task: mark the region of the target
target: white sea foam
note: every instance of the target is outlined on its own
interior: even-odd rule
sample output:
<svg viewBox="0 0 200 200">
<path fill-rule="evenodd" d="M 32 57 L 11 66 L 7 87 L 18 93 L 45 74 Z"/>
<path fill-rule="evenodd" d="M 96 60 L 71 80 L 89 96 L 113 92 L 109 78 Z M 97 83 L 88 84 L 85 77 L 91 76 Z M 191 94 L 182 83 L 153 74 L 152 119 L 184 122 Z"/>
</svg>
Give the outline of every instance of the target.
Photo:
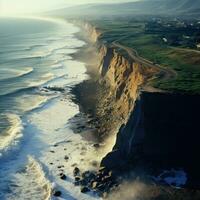
<svg viewBox="0 0 200 200">
<path fill-rule="evenodd" d="M 14 69 L 6 68 L 0 69 L 0 80 L 3 81 L 7 80 L 8 79 L 14 78 L 18 78 L 25 75 L 30 74 L 32 71 L 33 73 L 33 68 L 31 67 L 27 67 L 25 68 L 18 70 L 20 69 Z"/>
<path fill-rule="evenodd" d="M 74 133 L 69 127 L 69 119 L 79 113 L 79 107 L 71 101 L 70 96 L 67 92 L 61 93 L 56 93 L 54 98 L 48 102 L 49 95 L 54 95 L 47 92 L 37 92 L 40 90 L 28 90 L 21 92 L 19 97 L 14 97 L 18 110 L 23 113 L 23 121 L 25 124 L 23 132 L 23 141 L 18 151 L 12 159 L 7 159 L 4 163 L 2 162 L 0 166 L 0 198 L 23 200 L 27 199 L 36 200 L 40 199 L 43 200 L 53 198 L 49 196 L 51 189 L 62 191 L 62 199 L 69 200 L 88 200 L 99 199 L 93 194 L 82 194 L 79 187 L 75 187 L 73 183 L 73 169 L 76 164 L 81 170 L 94 169 L 93 162 L 100 162 L 100 158 L 92 143 L 83 140 L 81 136 Z M 19 84 L 19 89 L 23 88 L 48 86 L 52 87 L 57 86 L 64 88 L 79 83 L 87 78 L 86 71 L 84 64 L 73 60 L 64 53 L 69 54 L 76 51 L 76 48 L 81 47 L 84 43 L 74 38 L 73 34 L 77 32 L 78 28 L 61 20 L 62 21 L 53 20 L 53 22 L 58 23 L 59 28 L 55 34 L 47 38 L 43 35 L 44 42 L 52 37 L 50 48 L 50 50 L 47 45 L 47 52 L 50 51 L 50 56 L 40 59 L 40 55 L 45 55 L 46 51 L 39 51 L 39 47 L 34 48 L 29 50 L 27 57 L 32 56 L 34 51 L 38 52 L 38 59 L 30 59 L 30 62 L 36 61 L 33 65 L 35 70 L 32 77 Z M 67 177 L 66 181 L 60 179 L 58 165 L 64 165 L 63 170 Z M 67 154 L 70 158 L 67 163 L 64 158 Z M 38 45 L 36 40 L 33 44 L 28 46 Z M 61 48 L 70 48 L 70 50 L 65 50 Z M 27 163 L 26 161 L 29 154 L 30 156 Z M 56 39 L 61 40 L 56 44 Z M 14 96 L 19 95 L 18 91 Z M 38 110 L 33 108 L 40 107 Z M 54 66 L 50 65 L 54 62 Z M 18 85 L 14 89 L 18 89 Z M 3 176 L 7 173 L 7 177 Z M 58 146 L 53 146 L 58 143 Z M 42 104 L 44 105 L 39 107 Z"/>
<path fill-rule="evenodd" d="M 51 80 L 55 77 L 53 73 L 47 73 L 43 75 L 40 77 L 40 80 L 36 80 L 32 81 L 28 84 L 28 87 L 35 87 L 40 86 L 46 83 Z"/>
<path fill-rule="evenodd" d="M 19 140 L 22 136 L 22 132 L 23 128 L 22 122 L 19 116 L 15 114 L 8 113 L 5 117 L 6 117 L 9 125 L 1 134 L 0 132 L 0 157 L 2 156 L 5 151 L 6 153 L 6 151 L 14 146 L 16 146 L 19 141 Z"/>
<path fill-rule="evenodd" d="M 49 96 L 37 94 L 32 95 L 34 94 L 27 95 L 26 94 L 16 97 L 14 101 L 15 101 L 16 106 L 20 112 L 26 113 L 25 112 L 31 111 L 40 107 L 43 105 L 52 97 L 52 98 L 56 96 L 54 95 Z"/>
<path fill-rule="evenodd" d="M 67 99 L 66 98 L 64 102 L 58 99 L 51 103 L 50 103 L 43 107 L 41 111 L 36 112 L 31 115 L 29 119 L 30 125 L 26 130 L 30 133 L 34 133 L 35 131 L 34 127 L 37 127 L 37 134 L 31 139 L 32 149 L 29 153 L 37 157 L 47 168 L 49 180 L 50 180 L 56 184 L 56 189 L 62 191 L 62 198 L 68 200 L 74 199 L 83 200 L 99 199 L 93 195 L 82 194 L 79 187 L 74 187 L 73 180 L 73 175 L 74 163 L 82 170 L 94 169 L 93 162 L 100 162 L 100 157 L 95 149 L 91 143 L 84 141 L 80 135 L 74 133 L 70 130 L 68 122 L 70 118 L 79 112 L 78 106 L 74 104 Z M 63 170 L 67 177 L 66 181 L 61 180 L 59 176 L 59 170 L 57 166 L 64 165 Z M 70 157 L 67 163 L 64 158 L 66 155 Z M 55 150 L 55 153 L 50 152 Z"/>
<path fill-rule="evenodd" d="M 24 170 L 22 170 L 14 175 L 11 186 L 10 185 L 10 190 L 12 190 L 12 193 L 8 194 L 6 198 L 8 200 L 14 200 L 18 199 L 19 200 L 26 200 L 30 199 L 33 200 L 37 200 L 41 199 L 42 200 L 48 200 L 52 197 L 51 196 L 52 187 L 50 182 L 46 177 L 45 173 L 41 165 L 37 160 L 30 156 L 28 159 L 28 162 Z"/>
</svg>

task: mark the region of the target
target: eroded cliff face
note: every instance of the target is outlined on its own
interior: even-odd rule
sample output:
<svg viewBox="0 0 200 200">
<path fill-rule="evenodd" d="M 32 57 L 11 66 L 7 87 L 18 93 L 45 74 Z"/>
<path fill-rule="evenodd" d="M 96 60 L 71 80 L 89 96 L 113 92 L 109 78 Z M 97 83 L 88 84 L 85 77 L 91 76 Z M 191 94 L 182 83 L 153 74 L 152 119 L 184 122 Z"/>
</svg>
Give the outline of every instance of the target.
<svg viewBox="0 0 200 200">
<path fill-rule="evenodd" d="M 139 92 L 139 88 L 148 80 L 148 78 L 153 76 L 156 71 L 141 65 L 133 60 L 132 59 L 128 59 L 123 56 L 119 53 L 118 53 L 116 49 L 112 47 L 107 47 L 104 45 L 100 48 L 100 52 L 102 59 L 99 70 L 100 70 L 101 78 L 107 82 L 110 86 L 110 93 L 107 97 L 114 98 L 114 109 L 116 109 L 116 113 L 113 114 L 121 116 L 122 120 L 126 120 L 132 110 L 134 106 L 135 101 L 138 97 Z"/>
<path fill-rule="evenodd" d="M 112 149 L 115 144 L 117 136 L 118 131 L 122 124 L 126 124 L 134 108 L 135 103 L 139 96 L 140 90 L 148 81 L 150 79 L 155 76 L 155 74 L 159 72 L 159 70 L 155 68 L 154 69 L 145 66 L 137 62 L 128 56 L 123 55 L 117 48 L 107 44 L 107 43 L 99 39 L 102 33 L 95 27 L 87 23 L 81 25 L 86 31 L 89 35 L 93 44 L 98 48 L 99 56 L 101 61 L 98 67 L 99 73 L 99 84 L 104 85 L 105 91 L 104 96 L 101 96 L 98 103 L 97 112 L 99 119 L 100 126 L 103 126 L 103 130 L 102 134 L 103 138 L 111 138 L 111 140 L 103 142 L 111 144 L 104 144 L 110 147 L 106 151 L 107 154 Z"/>
</svg>

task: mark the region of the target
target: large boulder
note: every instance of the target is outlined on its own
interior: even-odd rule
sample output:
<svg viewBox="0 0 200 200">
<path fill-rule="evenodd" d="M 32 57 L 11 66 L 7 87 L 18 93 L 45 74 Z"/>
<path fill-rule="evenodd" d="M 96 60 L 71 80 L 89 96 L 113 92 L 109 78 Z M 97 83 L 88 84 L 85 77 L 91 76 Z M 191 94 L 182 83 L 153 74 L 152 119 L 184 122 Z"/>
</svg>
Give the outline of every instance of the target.
<svg viewBox="0 0 200 200">
<path fill-rule="evenodd" d="M 101 164 L 101 166 L 107 168 L 105 169 L 111 170 L 115 169 L 117 170 L 125 167 L 127 163 L 126 162 L 121 154 L 122 153 L 118 150 L 113 150 L 113 151 L 107 154 L 106 157 L 103 158 Z"/>
</svg>

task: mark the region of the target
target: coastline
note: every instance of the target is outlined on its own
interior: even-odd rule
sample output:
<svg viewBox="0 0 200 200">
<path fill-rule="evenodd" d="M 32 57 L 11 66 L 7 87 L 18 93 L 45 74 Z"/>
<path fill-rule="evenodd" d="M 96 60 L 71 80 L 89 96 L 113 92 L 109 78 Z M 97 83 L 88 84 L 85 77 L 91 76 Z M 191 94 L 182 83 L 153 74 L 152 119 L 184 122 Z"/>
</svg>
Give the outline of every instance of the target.
<svg viewBox="0 0 200 200">
<path fill-rule="evenodd" d="M 152 170 L 152 166 L 142 160 L 139 160 L 139 166 L 136 159 L 136 166 L 129 163 L 123 163 L 123 160 L 115 149 L 120 148 L 122 136 L 118 135 L 117 142 L 118 143 L 110 145 L 109 150 L 105 148 L 104 154 L 109 153 L 103 160 L 103 167 L 95 173 L 96 178 L 94 179 L 97 183 L 97 187 L 91 188 L 100 192 L 100 195 L 109 199 L 116 198 L 121 198 L 120 191 L 125 199 L 128 195 L 123 191 L 132 190 L 131 185 L 137 188 L 135 194 L 131 194 L 128 199 L 137 197 L 149 200 L 149 197 L 153 198 L 166 198 L 173 199 L 180 198 L 191 195 L 191 190 L 177 187 L 177 188 L 172 185 L 163 184 L 162 180 L 156 181 L 156 177 L 151 176 L 142 172 L 143 169 L 147 168 L 147 172 Z M 90 50 L 90 44 L 94 49 L 97 53 L 99 49 L 95 48 L 95 44 L 91 43 L 81 48 L 81 49 L 77 54 L 73 55 L 75 59 L 79 59 L 85 63 L 86 63 L 87 73 L 89 74 L 90 78 L 74 87 L 72 91 L 75 97 L 74 101 L 80 106 L 82 112 L 91 117 L 92 119 L 89 124 L 93 126 L 92 121 L 96 122 L 94 125 L 98 124 L 99 126 L 94 128 L 93 136 L 100 142 L 95 146 L 101 150 L 101 145 L 108 145 L 106 140 L 108 135 L 112 133 L 115 138 L 117 134 L 113 134 L 113 130 L 106 126 L 114 126 L 116 131 L 118 131 L 118 127 L 113 122 L 113 116 L 109 117 L 114 112 L 105 112 L 108 108 L 113 106 L 112 100 L 108 101 L 106 98 L 109 93 L 111 88 L 100 78 L 99 67 L 101 60 L 95 59 L 97 60 L 93 64 L 89 63 L 89 59 L 84 59 L 84 54 L 92 56 L 91 52 L 87 50 L 87 46 Z M 164 93 L 158 90 L 157 92 L 153 91 L 146 92 L 147 95 L 159 96 L 159 93 L 168 99 L 172 95 L 169 93 Z M 165 173 L 173 173 L 177 180 L 182 178 L 180 177 L 176 177 L 176 173 L 181 175 L 184 180 L 185 173 L 184 171 L 171 169 Z M 114 165 L 115 168 L 117 163 L 120 170 L 124 168 L 125 172 L 128 168 L 128 173 L 117 172 L 111 166 L 111 170 L 104 168 L 105 164 L 106 167 Z M 98 185 L 104 184 L 105 188 L 107 183 L 104 179 L 110 173 L 108 182 L 111 181 L 111 186 L 105 189 L 100 189 Z M 145 76 L 151 76 L 152 72 L 147 70 L 147 75 L 145 70 L 141 72 Z M 123 134 L 128 137 L 127 133 L 130 132 L 128 122 L 126 125 L 129 131 Z M 138 109 L 136 104 L 136 108 L 130 109 L 132 116 L 133 111 Z M 112 103 L 108 106 L 106 102 Z M 197 197 L 199 192 L 195 191 Z M 90 185 L 91 180 L 87 180 Z M 123 133 L 123 127 L 118 134 L 122 131 Z M 91 72 L 90 70 L 92 65 L 93 67 Z M 107 120 L 110 117 L 111 121 Z M 159 172 L 154 173 L 159 175 Z M 143 82 L 142 87 L 145 85 Z M 144 80 L 148 82 L 148 79 Z M 98 177 L 101 177 L 99 181 Z"/>
<path fill-rule="evenodd" d="M 92 140 L 96 142 L 95 146 L 102 158 L 109 152 L 111 151 L 115 143 L 116 131 L 118 131 L 118 121 L 115 121 L 114 114 L 112 117 L 110 116 L 112 107 L 115 102 L 114 98 L 110 99 L 111 88 L 109 84 L 102 78 L 100 66 L 102 61 L 102 58 L 99 52 L 99 48 L 97 43 L 89 39 L 90 36 L 89 33 L 82 33 L 83 28 L 79 26 L 80 30 L 76 35 L 77 38 L 87 43 L 79 49 L 75 54 L 71 54 L 72 58 L 79 61 L 84 63 L 86 68 L 86 74 L 90 77 L 74 87 L 73 87 L 71 91 L 74 97 L 73 100 L 76 104 L 78 104 L 83 117 L 82 120 L 86 122 L 86 131 L 88 126 L 88 130 L 92 129 L 89 134 L 89 139 L 93 138 Z M 80 125 L 71 126 L 76 133 L 79 129 Z M 110 126 L 111 123 L 114 126 Z M 88 139 L 86 132 L 86 138 Z M 84 138 L 84 133 L 82 135 Z"/>
<path fill-rule="evenodd" d="M 100 58 L 98 49 L 96 44 L 88 40 L 89 35 L 84 35 L 80 32 L 75 36 L 79 39 L 87 43 L 82 47 L 75 53 L 71 54 L 72 58 L 79 61 L 84 63 L 86 68 L 86 73 L 89 77 L 88 79 L 76 85 L 70 90 L 73 95 L 73 99 L 74 103 L 78 105 L 81 113 L 73 118 L 72 121 L 73 122 L 71 127 L 74 132 L 80 134 L 87 141 L 93 141 L 93 146 L 96 150 L 99 158 L 100 158 L 99 163 L 94 163 L 95 170 L 81 171 L 82 180 L 77 181 L 75 176 L 75 185 L 81 185 L 81 192 L 85 193 L 84 189 L 92 191 L 102 198 L 108 198 L 109 191 L 113 190 L 113 189 L 118 187 L 118 183 L 114 174 L 110 171 L 101 167 L 101 163 L 102 159 L 106 156 L 108 152 L 111 152 L 114 146 L 115 142 L 115 134 L 113 134 L 113 130 L 117 131 L 117 127 L 110 126 L 112 123 L 113 118 L 108 115 L 107 110 L 113 105 L 108 105 L 107 98 L 107 94 L 110 93 L 110 87 L 107 83 L 103 81 L 101 76 L 99 67 L 101 63 L 101 58 Z M 107 176 L 108 180 L 105 179 L 105 184 L 108 184 L 106 188 L 98 186 L 101 182 L 103 185 L 103 181 L 100 180 Z M 97 183 L 98 188 L 94 188 L 94 183 Z M 90 186 L 85 187 L 85 184 Z"/>
<path fill-rule="evenodd" d="M 79 166 L 81 171 L 88 169 L 95 169 L 98 164 L 98 155 L 94 146 L 94 142 L 87 141 L 82 138 L 82 135 L 76 134 L 70 129 L 70 119 L 75 115 L 79 114 L 79 110 L 78 105 L 72 102 L 72 95 L 70 92 L 70 88 L 86 79 L 85 68 L 83 63 L 71 58 L 66 45 L 67 43 L 69 47 L 73 46 L 69 52 L 77 51 L 83 43 L 74 37 L 74 33 L 77 29 L 74 25 L 66 24 L 70 26 L 61 26 L 64 24 L 59 24 L 61 30 L 57 27 L 53 29 L 52 33 L 59 34 L 58 40 L 56 37 L 50 44 L 50 38 L 46 37 L 44 39 L 41 33 L 41 41 L 48 40 L 48 42 L 42 46 L 55 48 L 51 55 L 38 57 L 40 61 L 44 59 L 42 67 L 38 68 L 38 70 L 42 68 L 45 77 L 47 70 L 47 74 L 52 71 L 55 75 L 52 79 L 40 84 L 38 82 L 34 89 L 31 88 L 16 94 L 16 98 L 11 99 L 18 102 L 19 114 L 22 119 L 23 129 L 23 134 L 22 141 L 16 144 L 16 148 L 11 149 L 1 160 L 1 172 L 0 174 L 2 191 L 0 193 L 2 200 L 6 195 L 10 199 L 22 199 L 29 198 L 29 195 L 36 199 L 50 199 L 50 192 L 53 200 L 55 195 L 59 195 L 66 199 L 99 199 L 94 194 L 82 194 L 79 187 L 74 187 L 73 171 L 75 167 Z M 34 100 L 38 100 L 39 95 L 43 97 L 50 97 L 42 104 L 35 104 Z M 33 53 L 40 49 L 40 41 L 35 40 L 36 49 L 28 48 Z M 68 51 L 63 53 L 65 57 L 65 61 L 58 59 L 62 56 L 59 53 L 61 48 Z M 69 28 L 69 40 L 63 41 L 67 34 L 65 29 Z M 24 54 L 30 54 L 28 50 L 24 50 Z M 52 66 L 56 60 L 56 67 Z M 21 107 L 26 110 L 23 113 Z M 36 76 L 36 80 L 41 77 Z M 49 63 L 49 57 L 52 59 Z M 37 73 L 43 75 L 40 71 Z M 42 49 L 40 54 L 43 55 Z M 45 61 L 48 62 L 44 65 Z M 62 43 L 59 43 L 61 39 Z"/>
</svg>

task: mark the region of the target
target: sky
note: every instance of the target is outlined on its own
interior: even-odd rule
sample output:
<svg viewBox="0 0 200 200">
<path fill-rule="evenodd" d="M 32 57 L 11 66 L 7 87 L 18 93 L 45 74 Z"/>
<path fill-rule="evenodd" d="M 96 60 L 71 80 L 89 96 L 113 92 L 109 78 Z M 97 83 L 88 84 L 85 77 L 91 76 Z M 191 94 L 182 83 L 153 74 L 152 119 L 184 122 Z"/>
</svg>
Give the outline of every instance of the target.
<svg viewBox="0 0 200 200">
<path fill-rule="evenodd" d="M 76 4 L 93 3 L 116 3 L 120 2 L 135 1 L 133 0 L 0 0 L 0 15 L 9 15 L 22 14 L 29 13 L 29 14 L 43 11 L 50 10 L 56 8 L 60 8 Z"/>
</svg>

